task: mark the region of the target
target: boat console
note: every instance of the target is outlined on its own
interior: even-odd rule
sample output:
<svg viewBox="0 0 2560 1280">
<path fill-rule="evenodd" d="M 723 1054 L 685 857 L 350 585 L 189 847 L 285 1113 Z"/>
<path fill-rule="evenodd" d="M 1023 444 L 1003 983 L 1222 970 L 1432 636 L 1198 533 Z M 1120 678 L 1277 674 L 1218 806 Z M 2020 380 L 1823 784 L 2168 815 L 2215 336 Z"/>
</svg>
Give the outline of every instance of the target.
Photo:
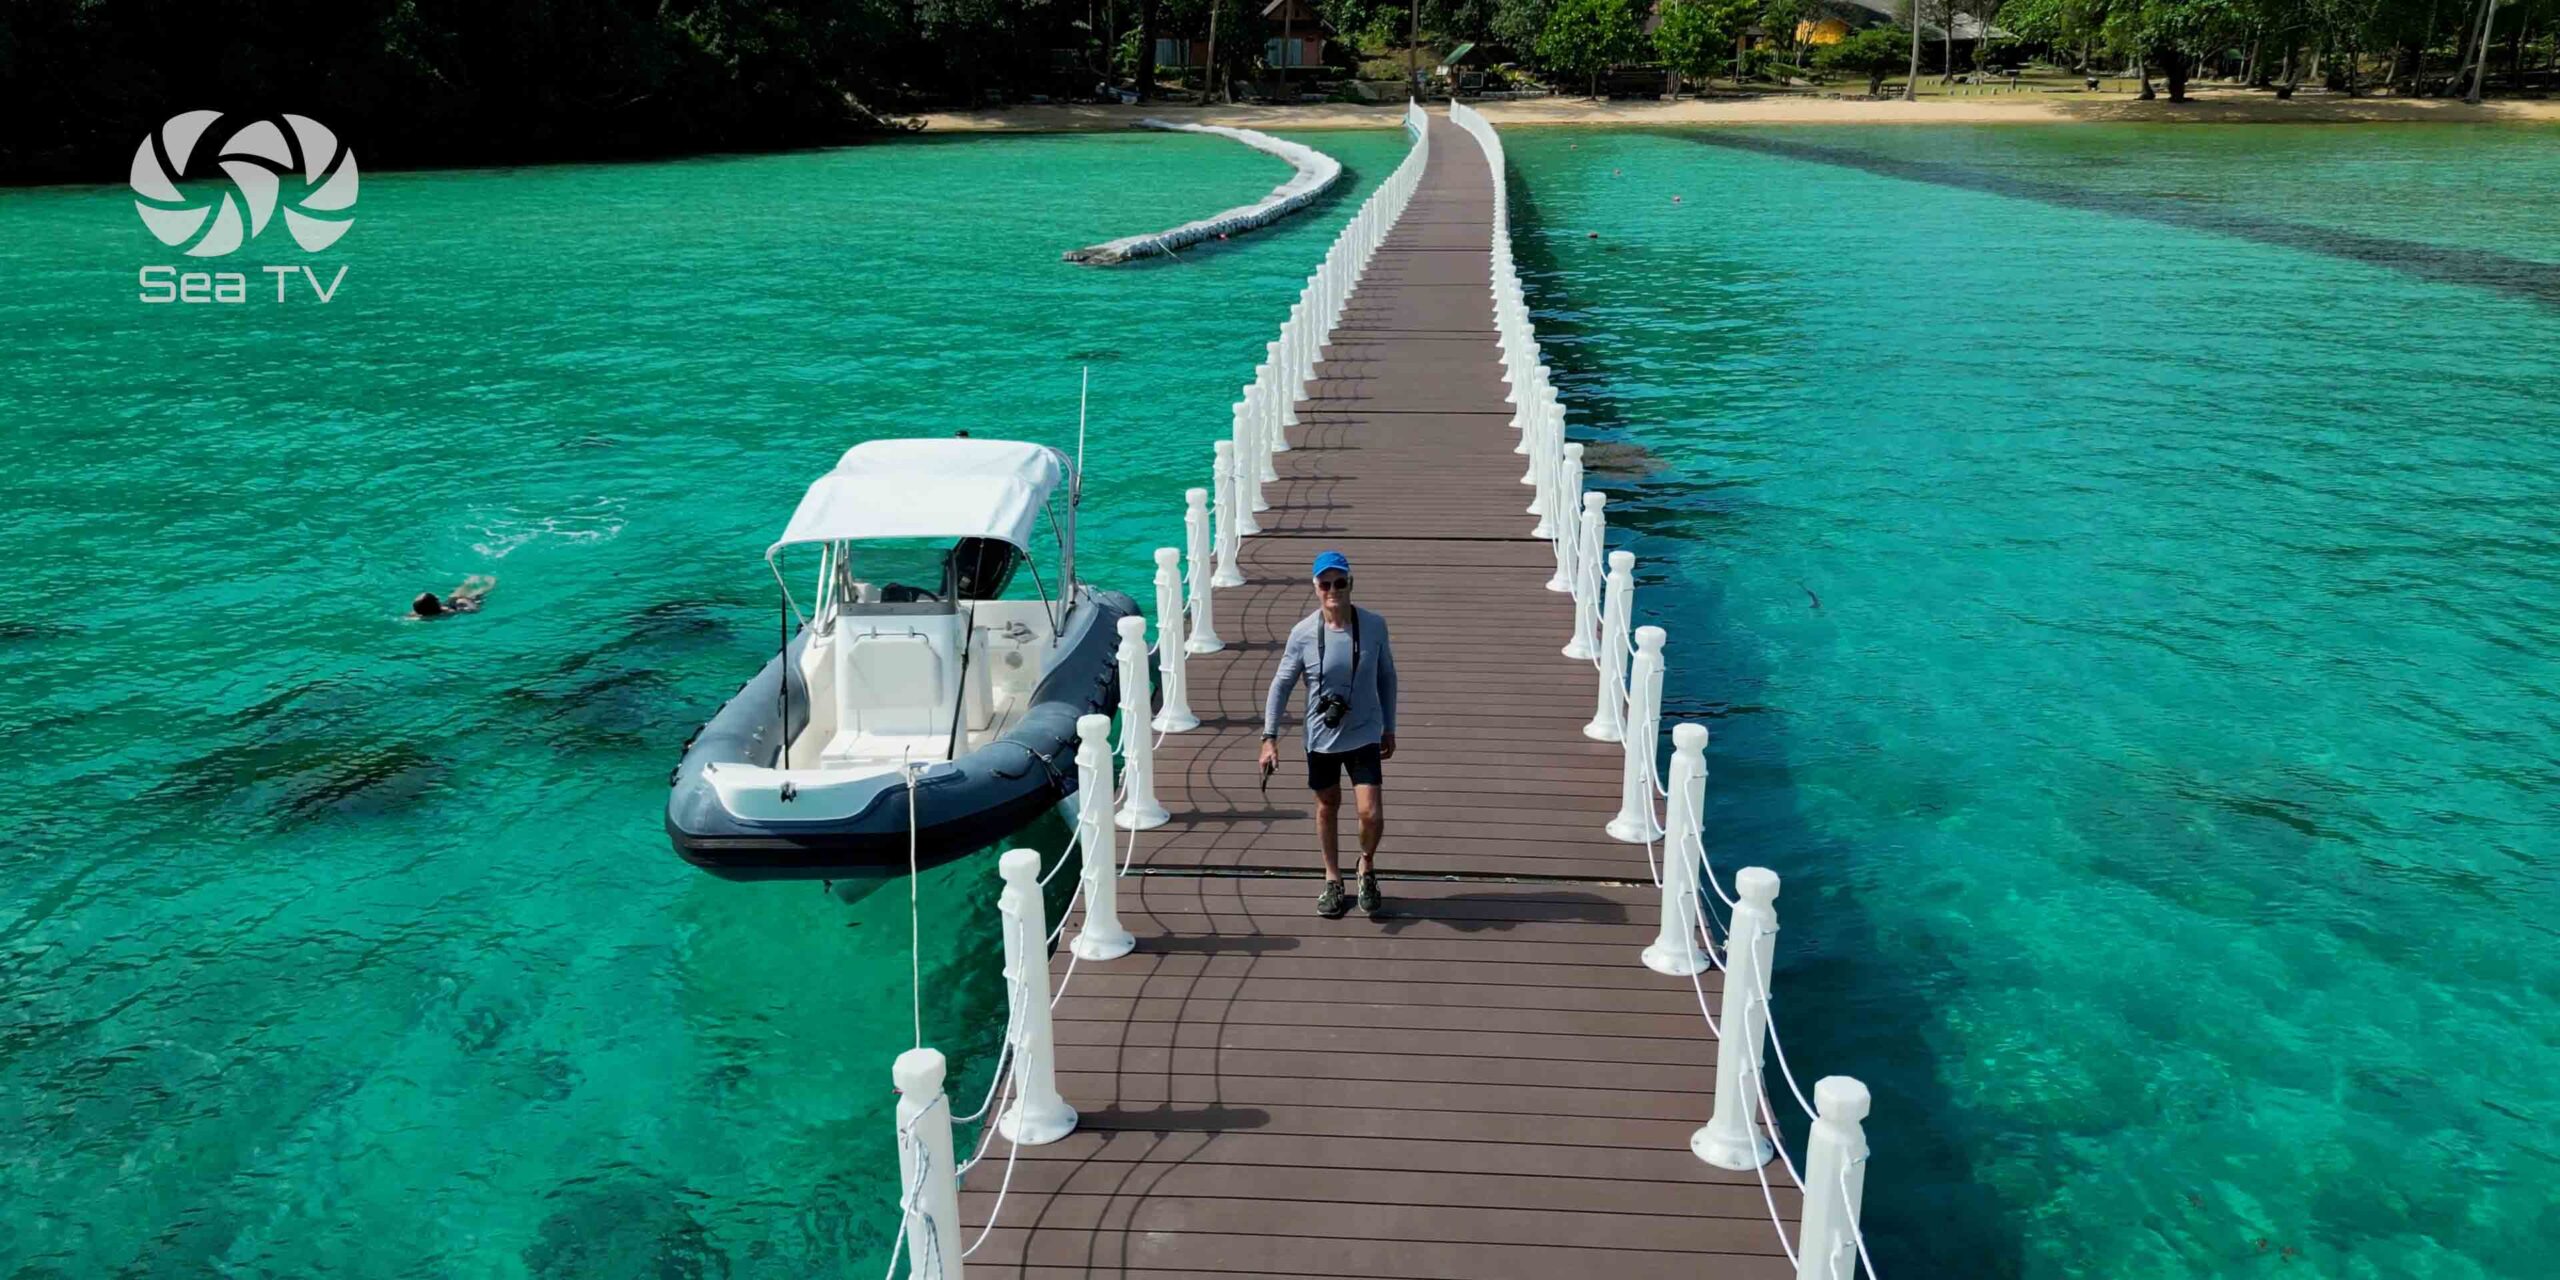
<svg viewBox="0 0 2560 1280">
<path fill-rule="evenodd" d="M 1040 675 L 1050 639 L 1047 612 L 1039 601 L 976 601 L 958 603 L 856 604 L 821 620 L 801 661 L 801 673 L 809 692 L 809 724 L 794 734 L 790 762 L 866 774 L 896 770 L 904 763 L 946 760 L 1002 734 L 1018 716 Z M 955 744 L 953 729 L 955 713 L 962 727 Z"/>
</svg>

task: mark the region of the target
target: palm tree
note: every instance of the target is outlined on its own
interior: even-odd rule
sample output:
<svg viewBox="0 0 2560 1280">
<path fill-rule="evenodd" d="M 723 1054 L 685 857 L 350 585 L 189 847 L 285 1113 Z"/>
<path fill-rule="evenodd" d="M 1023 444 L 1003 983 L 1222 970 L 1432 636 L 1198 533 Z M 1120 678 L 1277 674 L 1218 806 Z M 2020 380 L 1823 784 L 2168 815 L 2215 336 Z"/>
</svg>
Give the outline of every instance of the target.
<svg viewBox="0 0 2560 1280">
<path fill-rule="evenodd" d="M 1919 5 L 1918 0 L 1910 0 L 1909 13 L 1912 36 L 1909 72 L 1902 95 L 1902 101 L 1916 103 L 1916 88 L 1920 74 L 1922 38 Z"/>
</svg>

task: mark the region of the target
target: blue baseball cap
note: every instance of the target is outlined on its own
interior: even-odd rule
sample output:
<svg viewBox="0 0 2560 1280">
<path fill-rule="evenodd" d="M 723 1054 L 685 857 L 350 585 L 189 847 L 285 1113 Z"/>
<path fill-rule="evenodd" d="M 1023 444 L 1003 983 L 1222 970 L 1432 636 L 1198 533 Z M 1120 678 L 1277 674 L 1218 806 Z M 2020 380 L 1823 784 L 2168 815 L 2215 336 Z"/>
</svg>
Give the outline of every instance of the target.
<svg viewBox="0 0 2560 1280">
<path fill-rule="evenodd" d="M 1351 571 L 1351 565 L 1346 556 L 1337 550 L 1328 549 L 1318 554 L 1313 561 L 1311 577 L 1320 577 L 1322 573 L 1328 570 L 1338 570 L 1348 575 Z"/>
</svg>

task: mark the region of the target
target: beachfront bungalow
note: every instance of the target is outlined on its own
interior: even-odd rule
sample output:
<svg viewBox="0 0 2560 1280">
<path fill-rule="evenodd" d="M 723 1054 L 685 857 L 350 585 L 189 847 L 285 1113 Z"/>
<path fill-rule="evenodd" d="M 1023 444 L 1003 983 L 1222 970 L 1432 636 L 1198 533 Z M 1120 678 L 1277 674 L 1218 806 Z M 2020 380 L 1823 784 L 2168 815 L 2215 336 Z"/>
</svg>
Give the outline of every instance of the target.
<svg viewBox="0 0 2560 1280">
<path fill-rule="evenodd" d="M 1908 7 L 1893 0 L 1816 0 L 1811 12 L 1797 23 L 1795 34 L 1798 43 L 1815 46 L 1837 44 L 1860 29 L 1897 23 L 1899 11 Z M 1954 43 L 1961 63 L 1985 34 L 1984 22 L 1959 7 L 1952 21 Z M 1944 51 L 1946 34 L 1940 25 L 1923 19 L 1922 26 L 1925 47 L 1933 51 Z M 2011 33 L 1993 26 L 1988 33 L 1996 39 L 2011 38 Z"/>
<path fill-rule="evenodd" d="M 1325 35 L 1324 22 L 1315 7 L 1306 0 L 1270 0 L 1259 10 L 1264 35 L 1261 60 L 1264 66 L 1277 70 L 1323 66 Z M 1156 41 L 1156 66 L 1169 70 L 1191 70 L 1205 65 L 1211 56 L 1206 32 L 1197 37 L 1159 36 Z"/>
<path fill-rule="evenodd" d="M 1271 0 L 1260 11 L 1266 34 L 1264 64 L 1276 70 L 1324 66 L 1324 23 L 1315 6 L 1304 0 Z"/>
</svg>

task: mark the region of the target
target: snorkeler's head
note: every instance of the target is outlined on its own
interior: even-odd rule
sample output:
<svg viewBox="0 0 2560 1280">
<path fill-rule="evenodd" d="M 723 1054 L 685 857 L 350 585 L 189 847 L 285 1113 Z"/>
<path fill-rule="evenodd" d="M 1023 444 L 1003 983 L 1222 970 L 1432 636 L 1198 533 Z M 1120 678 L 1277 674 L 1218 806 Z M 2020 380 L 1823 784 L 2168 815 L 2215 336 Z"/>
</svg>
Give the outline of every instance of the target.
<svg viewBox="0 0 2560 1280">
<path fill-rule="evenodd" d="M 433 592 L 424 592 L 417 596 L 413 602 L 413 612 L 422 617 L 434 617 L 446 612 L 442 603 Z"/>
</svg>

